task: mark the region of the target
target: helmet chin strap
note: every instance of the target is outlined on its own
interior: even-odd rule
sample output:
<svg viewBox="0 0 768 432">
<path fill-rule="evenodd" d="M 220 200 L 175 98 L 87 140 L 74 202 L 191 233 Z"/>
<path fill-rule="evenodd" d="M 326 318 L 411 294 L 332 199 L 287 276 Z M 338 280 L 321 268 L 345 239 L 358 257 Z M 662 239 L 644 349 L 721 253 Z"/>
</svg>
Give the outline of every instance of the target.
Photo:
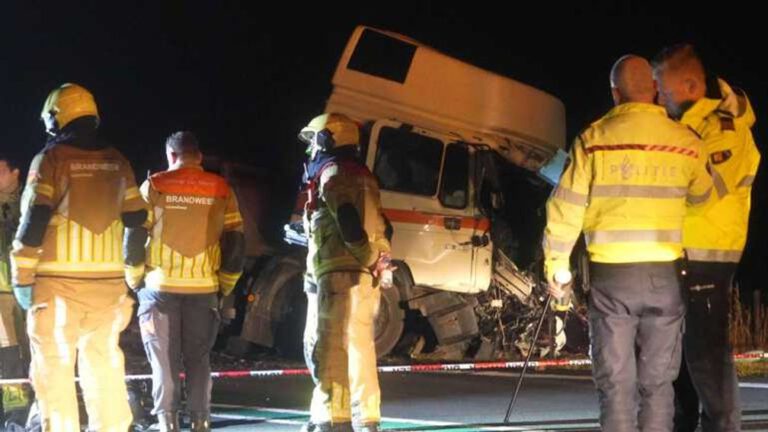
<svg viewBox="0 0 768 432">
<path fill-rule="evenodd" d="M 310 157 L 309 159 L 311 160 L 315 160 L 320 152 L 320 150 L 317 145 L 313 143 L 311 148 Z"/>
<path fill-rule="evenodd" d="M 52 136 L 56 135 L 59 130 L 54 112 L 50 111 L 43 118 L 47 133 Z"/>
</svg>

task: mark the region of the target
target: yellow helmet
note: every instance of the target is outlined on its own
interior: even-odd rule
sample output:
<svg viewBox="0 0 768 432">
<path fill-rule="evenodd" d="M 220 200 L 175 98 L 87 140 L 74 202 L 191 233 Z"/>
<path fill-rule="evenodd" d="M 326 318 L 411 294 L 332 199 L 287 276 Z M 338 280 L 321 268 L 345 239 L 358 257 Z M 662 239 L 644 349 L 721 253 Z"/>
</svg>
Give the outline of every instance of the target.
<svg viewBox="0 0 768 432">
<path fill-rule="evenodd" d="M 72 121 L 78 118 L 86 116 L 93 116 L 99 118 L 98 112 L 95 100 L 92 94 L 86 89 L 78 84 L 66 83 L 55 89 L 48 95 L 41 113 L 41 117 L 45 124 L 47 132 L 52 134 L 63 128 Z"/>
<path fill-rule="evenodd" d="M 307 144 L 307 152 L 313 159 L 317 152 L 325 152 L 345 146 L 356 146 L 359 144 L 360 134 L 357 123 L 345 115 L 336 113 L 325 113 L 312 119 L 308 125 L 303 128 L 299 134 L 299 139 Z"/>
</svg>

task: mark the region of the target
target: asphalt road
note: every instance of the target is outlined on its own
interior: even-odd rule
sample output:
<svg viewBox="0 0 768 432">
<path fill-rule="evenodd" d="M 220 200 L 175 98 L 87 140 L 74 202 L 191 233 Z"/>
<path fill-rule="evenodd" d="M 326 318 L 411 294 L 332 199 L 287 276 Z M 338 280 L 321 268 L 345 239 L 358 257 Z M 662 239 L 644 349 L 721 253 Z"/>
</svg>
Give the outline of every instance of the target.
<svg viewBox="0 0 768 432">
<path fill-rule="evenodd" d="M 381 381 L 383 396 L 383 428 L 387 430 L 456 431 L 501 430 L 584 430 L 597 430 L 597 400 L 591 378 L 582 376 L 539 375 L 527 377 L 509 425 L 501 426 L 516 379 L 516 372 L 483 372 L 474 373 L 381 374 Z M 306 420 L 311 384 L 307 376 L 266 378 L 226 379 L 214 383 L 214 429 L 225 431 L 297 431 Z M 742 383 L 741 389 L 745 424 L 744 430 L 768 430 L 768 380 L 753 380 Z"/>
</svg>

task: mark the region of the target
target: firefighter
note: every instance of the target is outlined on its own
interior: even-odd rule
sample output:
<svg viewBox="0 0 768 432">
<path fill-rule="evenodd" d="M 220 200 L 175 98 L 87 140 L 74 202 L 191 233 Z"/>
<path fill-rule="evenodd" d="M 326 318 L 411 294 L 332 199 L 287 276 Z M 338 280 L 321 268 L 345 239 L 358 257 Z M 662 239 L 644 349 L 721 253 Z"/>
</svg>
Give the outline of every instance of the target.
<svg viewBox="0 0 768 432">
<path fill-rule="evenodd" d="M 37 399 L 43 431 L 68 432 L 80 431 L 74 372 L 77 363 L 90 430 L 124 432 L 131 424 L 132 416 L 128 405 L 124 373 L 124 356 L 118 345 L 119 334 L 129 323 L 134 305 L 123 282 L 124 264 L 121 251 L 124 227 L 140 226 L 145 221 L 147 214 L 135 183 L 131 166 L 122 154 L 98 137 L 99 116 L 94 98 L 85 88 L 75 84 L 65 84 L 49 93 L 41 114 L 50 137 L 44 149 L 32 160 L 22 201 L 22 219 L 14 241 L 11 258 L 14 293 L 21 307 L 27 311 L 27 325 L 32 355 L 30 375 Z"/>
<path fill-rule="evenodd" d="M 309 422 L 303 430 L 324 431 L 377 431 L 380 418 L 380 393 L 377 374 L 374 335 L 374 319 L 380 302 L 379 276 L 389 268 L 389 243 L 385 235 L 385 222 L 381 210 L 378 184 L 370 171 L 358 160 L 359 128 L 352 120 L 342 114 L 326 113 L 313 119 L 300 133 L 299 138 L 308 144 L 309 164 L 308 170 L 309 188 L 305 214 L 305 221 L 309 250 L 307 259 L 308 289 L 314 281 L 317 287 L 316 305 L 310 304 L 309 319 L 316 313 L 314 338 L 306 336 L 308 360 L 315 385 L 312 397 Z"/>
<path fill-rule="evenodd" d="M 164 143 L 169 170 L 151 176 L 142 185 L 140 191 L 150 210 L 147 222 L 143 227 L 130 232 L 127 237 L 136 237 L 143 242 L 150 235 L 148 256 L 141 249 L 135 254 L 128 254 L 126 274 L 128 285 L 137 290 L 140 304 L 138 312 L 141 334 L 152 369 L 154 407 L 152 413 L 157 415 L 161 431 L 179 431 L 178 417 L 181 401 L 180 364 L 184 366 L 186 374 L 186 392 L 192 432 L 210 431 L 210 400 L 212 387 L 210 361 L 210 351 L 215 341 L 221 319 L 220 308 L 223 298 L 231 293 L 242 273 L 245 247 L 243 224 L 236 197 L 223 177 L 204 171 L 201 165 L 203 157 L 196 138 L 191 132 L 176 132 Z"/>
<path fill-rule="evenodd" d="M 744 93 L 733 89 L 721 80 L 708 83 L 702 61 L 691 45 L 684 44 L 666 48 L 655 58 L 654 71 L 659 89 L 659 103 L 665 106 L 669 115 L 700 134 L 704 143 L 704 153 L 709 159 L 719 200 L 704 211 L 690 212 L 685 222 L 683 242 L 688 259 L 687 276 L 685 282 L 688 306 L 684 339 L 684 360 L 680 377 L 675 383 L 678 406 L 676 429 L 682 431 L 694 431 L 699 423 L 699 403 L 701 403 L 701 423 L 705 431 L 738 431 L 740 427 L 740 413 L 739 392 L 729 332 L 730 293 L 734 276 L 746 242 L 752 185 L 761 158 L 750 130 L 755 121 L 755 115 Z"/>
<path fill-rule="evenodd" d="M 0 154 L 0 379 L 26 378 L 27 374 L 28 348 L 22 312 L 19 308 L 14 297 L 10 278 L 9 255 L 11 245 L 20 217 L 20 193 L 21 189 L 19 179 L 20 171 L 18 167 L 10 158 Z M 23 425 L 30 400 L 29 394 L 22 385 L 5 385 L 0 390 L 0 425 L 4 425 L 9 431 L 13 427 Z"/>
<path fill-rule="evenodd" d="M 712 192 L 712 181 L 706 170 L 706 155 L 702 153 L 702 143 L 695 133 L 667 118 L 664 109 L 654 104 L 655 91 L 651 67 L 645 59 L 630 54 L 618 60 L 611 70 L 610 83 L 615 107 L 576 138 L 571 150 L 570 161 L 547 204 L 547 223 L 544 240 L 545 266 L 551 294 L 562 301 L 568 293 L 556 283 L 556 275 L 568 272 L 570 252 L 580 233 L 584 231 L 590 262 L 589 318 L 593 374 L 599 397 L 601 427 L 608 431 L 668 431 L 672 429 L 673 405 L 672 381 L 677 377 L 681 350 L 681 333 L 684 308 L 679 277 L 679 263 L 682 256 L 683 219 L 687 206 L 706 205 Z"/>
</svg>

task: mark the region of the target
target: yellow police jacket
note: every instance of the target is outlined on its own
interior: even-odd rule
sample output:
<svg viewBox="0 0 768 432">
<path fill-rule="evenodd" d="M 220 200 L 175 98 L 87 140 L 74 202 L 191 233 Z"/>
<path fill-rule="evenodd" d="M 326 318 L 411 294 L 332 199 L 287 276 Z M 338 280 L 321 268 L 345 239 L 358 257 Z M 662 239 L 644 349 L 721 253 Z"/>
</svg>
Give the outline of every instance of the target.
<svg viewBox="0 0 768 432">
<path fill-rule="evenodd" d="M 580 135 L 573 144 L 569 163 L 547 203 L 547 222 L 543 243 L 546 273 L 550 278 L 557 270 L 568 269 L 570 253 L 580 233 L 584 231 L 590 260 L 603 263 L 666 262 L 682 257 L 682 232 L 686 206 L 706 205 L 712 193 L 712 182 L 706 167 L 706 155 L 702 153 L 702 144 L 697 135 L 686 127 L 667 118 L 664 108 L 652 104 L 626 103 L 614 108 Z"/>
<path fill-rule="evenodd" d="M 719 200 L 702 210 L 691 211 L 685 221 L 684 234 L 684 245 L 688 258 L 693 261 L 718 262 L 739 262 L 746 242 L 751 201 L 751 191 L 760 160 L 760 155 L 750 130 L 755 121 L 755 115 L 746 96 L 732 90 L 728 85 L 721 81 L 722 99 L 701 98 L 682 117 L 681 122 L 696 130 L 704 140 L 704 153 L 708 156 L 712 171 L 714 184 Z"/>
</svg>

